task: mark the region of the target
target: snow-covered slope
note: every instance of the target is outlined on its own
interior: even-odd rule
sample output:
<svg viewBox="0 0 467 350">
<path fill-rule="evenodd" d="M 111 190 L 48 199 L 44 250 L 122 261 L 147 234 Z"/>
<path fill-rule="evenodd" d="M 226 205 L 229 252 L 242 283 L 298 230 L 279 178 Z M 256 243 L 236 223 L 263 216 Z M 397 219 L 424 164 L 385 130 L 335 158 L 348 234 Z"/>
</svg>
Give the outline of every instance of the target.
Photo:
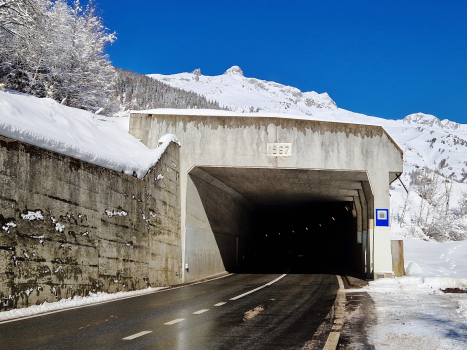
<svg viewBox="0 0 467 350">
<path fill-rule="evenodd" d="M 220 105 L 228 107 L 232 111 L 246 114 L 254 112 L 284 113 L 305 118 L 382 125 L 404 151 L 404 173 L 402 178 L 407 187 L 414 178 L 411 173 L 427 168 L 442 176 L 441 183 L 447 179 L 453 180 L 450 202 L 451 207 L 461 203 L 463 191 L 467 191 L 467 156 L 467 125 L 460 124 L 447 120 L 441 121 L 432 115 L 417 112 L 399 120 L 388 120 L 356 113 L 339 108 L 327 93 L 303 92 L 296 88 L 272 82 L 246 77 L 238 66 L 233 66 L 220 76 L 204 76 L 199 69 L 191 73 L 183 73 L 171 75 L 152 74 L 148 76 L 173 86 L 204 95 L 208 99 L 218 101 Z M 403 228 L 393 225 L 395 235 L 407 235 L 407 226 L 420 218 L 419 205 L 415 199 L 407 204 L 409 198 L 399 182 L 395 182 L 392 194 L 392 211 Z M 410 235 L 424 236 L 423 232 L 414 232 L 412 227 Z M 401 210 L 407 211 L 409 215 L 399 215 Z"/>
<path fill-rule="evenodd" d="M 222 75 L 216 76 L 202 76 L 199 68 L 191 73 L 183 73 L 167 76 L 156 74 L 149 75 L 150 77 L 164 82 L 172 86 L 191 91 L 195 91 L 209 99 L 218 101 L 222 105 L 227 107 L 233 111 L 240 112 L 269 112 L 312 115 L 311 113 L 319 109 L 333 110 L 337 109 L 336 105 L 327 93 L 319 94 L 315 92 L 308 92 L 302 93 L 299 89 L 272 82 L 251 78 L 244 77 L 241 69 L 237 66 L 233 66 Z"/>
</svg>

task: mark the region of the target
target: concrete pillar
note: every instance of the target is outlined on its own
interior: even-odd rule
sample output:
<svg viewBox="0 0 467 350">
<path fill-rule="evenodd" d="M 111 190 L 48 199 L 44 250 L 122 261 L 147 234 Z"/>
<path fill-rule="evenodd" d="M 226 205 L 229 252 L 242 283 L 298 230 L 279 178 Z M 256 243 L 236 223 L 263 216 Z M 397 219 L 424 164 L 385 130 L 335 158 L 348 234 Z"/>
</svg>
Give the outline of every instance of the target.
<svg viewBox="0 0 467 350">
<path fill-rule="evenodd" d="M 361 248 L 363 260 L 362 265 L 363 263 L 363 271 L 367 277 L 371 275 L 370 256 L 369 242 L 368 231 L 368 209 L 367 200 L 365 196 L 364 190 L 358 190 L 359 194 L 360 202 L 362 210 L 362 244 Z"/>
<path fill-rule="evenodd" d="M 361 199 L 359 195 L 354 198 L 354 204 L 356 209 L 357 215 L 357 239 L 356 244 L 357 242 L 358 265 L 358 269 L 360 273 L 365 274 L 365 258 L 364 249 L 362 249 L 363 243 L 363 229 L 362 231 L 363 223 L 363 215 L 362 210 Z"/>
<path fill-rule="evenodd" d="M 388 210 L 388 217 L 389 215 L 390 204 L 389 189 L 389 171 L 385 169 L 381 169 L 380 171 L 375 171 L 369 172 L 369 176 L 371 191 L 373 194 L 373 206 L 371 209 L 371 215 L 369 219 L 370 225 L 370 232 L 373 227 L 373 235 L 370 234 L 370 244 L 373 250 L 372 259 L 373 257 L 373 272 L 374 278 L 381 275 L 384 276 L 385 273 L 392 273 L 391 237 L 389 226 L 385 226 L 377 225 L 376 214 L 376 210 L 381 209 Z"/>
<path fill-rule="evenodd" d="M 373 278 L 374 266 L 374 242 L 373 238 L 374 234 L 374 218 L 373 214 L 374 206 L 374 199 L 372 191 L 369 182 L 362 182 L 363 194 L 362 198 L 366 199 L 363 203 L 364 205 L 364 223 L 363 232 L 365 256 L 366 276 L 368 279 Z"/>
</svg>

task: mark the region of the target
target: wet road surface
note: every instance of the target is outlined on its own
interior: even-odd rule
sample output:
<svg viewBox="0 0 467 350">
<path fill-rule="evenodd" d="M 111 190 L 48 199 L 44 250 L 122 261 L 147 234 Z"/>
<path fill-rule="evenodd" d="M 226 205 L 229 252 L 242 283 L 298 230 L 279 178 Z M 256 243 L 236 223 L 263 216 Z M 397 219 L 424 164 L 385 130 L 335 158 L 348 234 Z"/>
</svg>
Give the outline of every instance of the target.
<svg viewBox="0 0 467 350">
<path fill-rule="evenodd" d="M 235 274 L 220 279 L 128 299 L 12 322 L 0 324 L 0 349 L 197 349 L 301 349 L 313 336 L 334 303 L 339 286 L 335 275 L 315 274 Z M 244 320 L 245 312 L 255 309 L 260 312 L 250 314 L 252 318 Z M 277 279 L 275 283 L 263 286 Z M 258 288 L 255 292 L 245 294 Z"/>
</svg>

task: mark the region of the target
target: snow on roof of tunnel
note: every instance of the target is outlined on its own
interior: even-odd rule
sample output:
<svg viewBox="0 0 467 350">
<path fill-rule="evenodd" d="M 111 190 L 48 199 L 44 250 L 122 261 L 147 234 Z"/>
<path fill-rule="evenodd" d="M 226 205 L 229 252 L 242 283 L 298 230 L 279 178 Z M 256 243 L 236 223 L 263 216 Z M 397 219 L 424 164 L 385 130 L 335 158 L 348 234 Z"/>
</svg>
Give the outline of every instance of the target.
<svg viewBox="0 0 467 350">
<path fill-rule="evenodd" d="M 268 112 L 242 113 L 222 110 L 204 109 L 183 109 L 161 108 L 156 109 L 142 110 L 131 110 L 130 113 L 134 114 L 169 115 L 200 116 L 227 117 L 252 117 L 271 118 L 292 119 L 316 121 L 330 122 L 376 126 L 382 126 L 381 124 L 365 120 L 365 122 L 353 121 L 346 121 L 338 118 L 334 118 L 330 114 L 326 118 L 317 116 Z"/>
<path fill-rule="evenodd" d="M 178 115 L 201 116 L 247 117 L 263 117 L 293 119 L 309 120 L 324 121 L 331 121 L 342 122 L 338 120 L 330 120 L 313 116 L 301 115 L 297 115 L 281 113 L 264 112 L 262 113 L 242 113 L 230 111 L 209 109 L 182 109 L 160 108 L 155 109 L 145 110 L 133 110 L 129 112 L 132 114 L 141 114 L 164 115 Z"/>
<path fill-rule="evenodd" d="M 161 145 L 156 149 L 149 149 L 138 140 L 128 133 L 129 123 L 129 118 L 119 118 L 99 116 L 90 112 L 62 105 L 51 99 L 45 98 L 40 98 L 12 91 L 0 91 L 0 135 L 85 161 L 97 165 L 130 175 L 136 174 L 141 179 L 152 166 L 156 164 L 170 143 L 178 141 L 175 135 L 166 135 L 160 139 Z"/>
</svg>

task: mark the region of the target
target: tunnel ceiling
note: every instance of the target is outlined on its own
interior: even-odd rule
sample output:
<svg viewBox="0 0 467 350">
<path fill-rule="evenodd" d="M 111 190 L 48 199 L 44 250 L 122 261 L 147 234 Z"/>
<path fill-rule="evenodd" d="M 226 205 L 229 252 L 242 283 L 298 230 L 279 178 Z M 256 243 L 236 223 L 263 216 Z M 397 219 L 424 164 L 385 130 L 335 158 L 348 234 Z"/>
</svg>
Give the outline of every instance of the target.
<svg viewBox="0 0 467 350">
<path fill-rule="evenodd" d="M 194 169 L 194 175 L 201 170 L 231 188 L 252 203 L 265 204 L 275 204 L 332 201 L 352 201 L 354 196 L 358 196 L 357 190 L 362 188 L 361 181 L 369 181 L 366 172 L 292 169 L 254 168 L 212 167 L 200 167 Z"/>
</svg>

